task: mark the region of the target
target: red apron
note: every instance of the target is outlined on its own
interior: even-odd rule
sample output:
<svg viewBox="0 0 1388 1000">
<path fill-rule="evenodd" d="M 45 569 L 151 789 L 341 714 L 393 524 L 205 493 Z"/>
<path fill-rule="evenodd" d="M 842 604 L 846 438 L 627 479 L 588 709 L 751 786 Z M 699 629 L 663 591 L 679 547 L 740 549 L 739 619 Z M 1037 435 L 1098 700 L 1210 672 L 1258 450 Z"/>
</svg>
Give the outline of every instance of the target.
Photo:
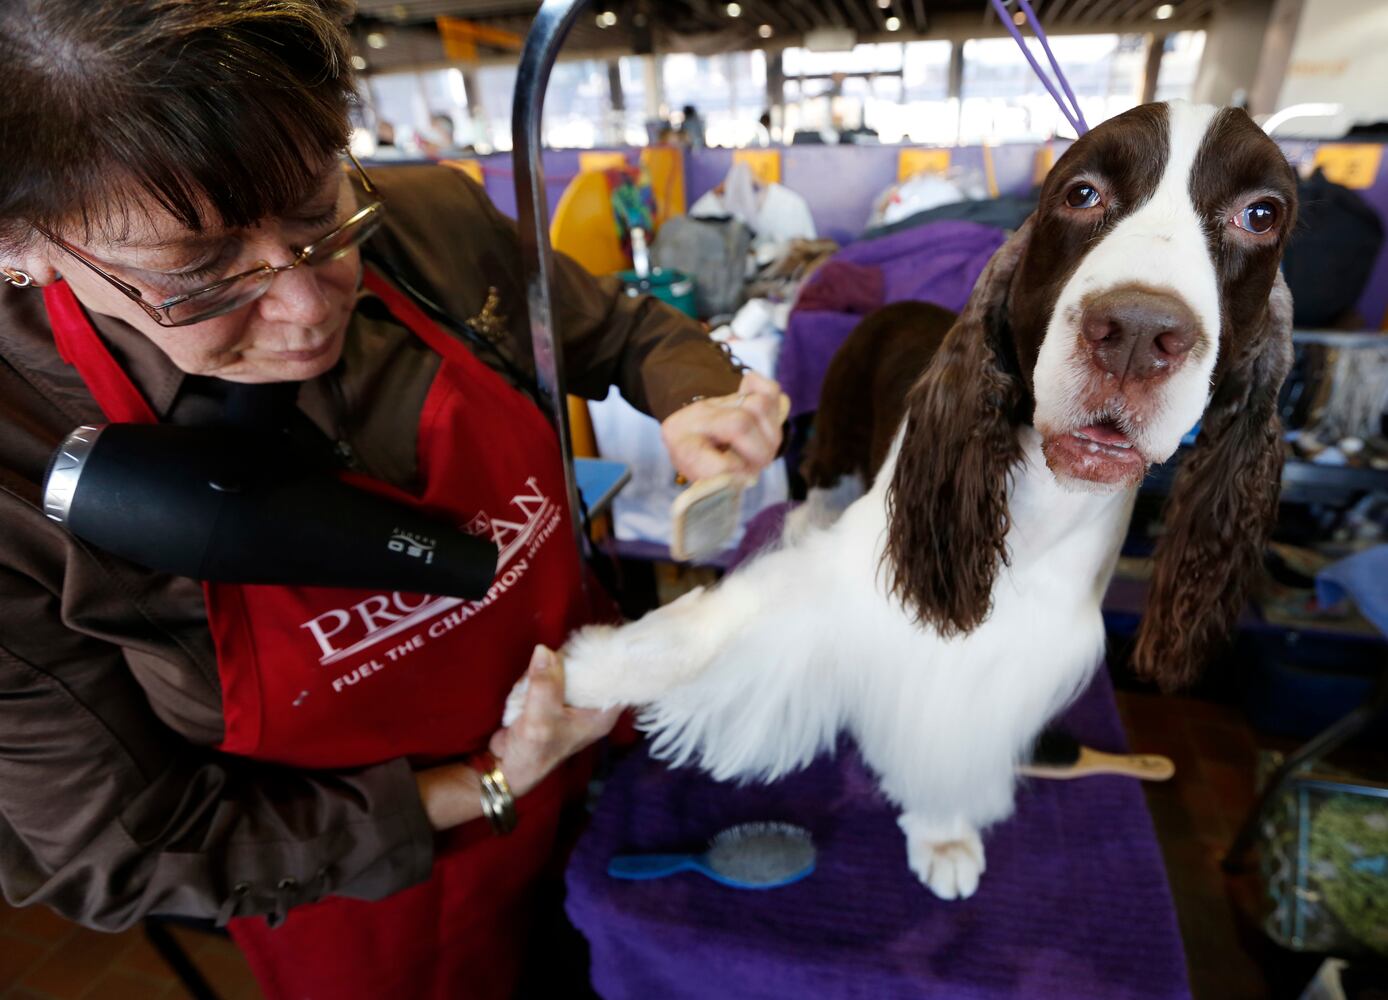
<svg viewBox="0 0 1388 1000">
<path fill-rule="evenodd" d="M 421 413 L 417 438 L 420 496 L 365 477 L 348 476 L 354 484 L 453 521 L 498 543 L 500 555 L 494 584 L 481 600 L 321 588 L 204 584 L 208 617 L 216 648 L 226 724 L 222 751 L 302 768 L 349 769 L 405 756 L 425 761 L 481 751 L 499 724 L 504 700 L 538 641 L 554 647 L 589 617 L 581 589 L 582 563 L 571 542 L 560 455 L 554 433 L 534 405 L 440 329 L 399 291 L 368 269 L 364 280 L 399 320 L 443 358 Z M 439 838 L 431 880 L 374 903 L 334 897 L 290 909 L 282 925 L 272 929 L 262 918 L 234 919 L 230 926 L 268 998 L 400 998 L 404 1000 L 510 997 L 528 924 L 527 895 L 552 854 L 565 781 L 558 772 L 519 801 L 517 830 L 499 838 L 480 820 Z M 43 289 L 59 352 L 77 370 L 110 421 L 155 422 L 157 417 L 100 340 L 68 286 L 63 281 Z"/>
</svg>

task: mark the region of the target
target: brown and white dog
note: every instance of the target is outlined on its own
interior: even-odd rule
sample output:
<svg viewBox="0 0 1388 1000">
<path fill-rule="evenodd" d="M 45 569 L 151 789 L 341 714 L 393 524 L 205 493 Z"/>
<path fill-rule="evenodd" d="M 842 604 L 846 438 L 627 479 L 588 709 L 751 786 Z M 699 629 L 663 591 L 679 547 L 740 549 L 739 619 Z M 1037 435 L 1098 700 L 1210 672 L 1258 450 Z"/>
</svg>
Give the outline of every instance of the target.
<svg viewBox="0 0 1388 1000">
<path fill-rule="evenodd" d="M 627 627 L 582 630 L 565 649 L 568 701 L 578 706 L 639 705 L 655 751 L 678 762 L 696 760 L 718 778 L 769 780 L 804 765 L 847 728 L 900 812 L 910 868 L 941 898 L 971 896 L 985 867 L 980 831 L 1012 811 L 1015 768 L 1046 721 L 1084 685 L 1103 653 L 1102 599 L 1129 520 L 1136 486 L 1150 465 L 1168 459 L 1187 430 L 1203 420 L 1197 447 L 1181 464 L 1135 656 L 1140 667 L 1171 682 L 1190 678 L 1207 649 L 1229 632 L 1275 511 L 1281 458 L 1275 402 L 1290 361 L 1290 298 L 1277 270 L 1296 212 L 1294 175 L 1276 145 L 1243 113 L 1176 103 L 1142 106 L 1099 126 L 1072 146 L 1047 177 L 1037 211 L 993 258 L 929 367 L 910 392 L 904 426 L 872 488 L 829 526 L 789 529 L 780 546 L 706 591 L 697 591 Z"/>
</svg>

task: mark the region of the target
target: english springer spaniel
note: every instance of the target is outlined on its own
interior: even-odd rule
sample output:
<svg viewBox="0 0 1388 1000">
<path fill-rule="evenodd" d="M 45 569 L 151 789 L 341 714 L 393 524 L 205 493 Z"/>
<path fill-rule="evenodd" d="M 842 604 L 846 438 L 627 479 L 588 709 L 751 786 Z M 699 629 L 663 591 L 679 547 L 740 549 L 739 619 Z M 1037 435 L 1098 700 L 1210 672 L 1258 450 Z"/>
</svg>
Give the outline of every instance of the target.
<svg viewBox="0 0 1388 1000">
<path fill-rule="evenodd" d="M 628 626 L 585 628 L 564 648 L 568 701 L 575 706 L 638 705 L 655 753 L 678 763 L 694 760 L 718 779 L 770 780 L 805 765 L 847 728 L 900 814 L 910 868 L 941 898 L 970 897 L 985 866 L 981 830 L 1011 814 L 1016 770 L 1043 725 L 1083 687 L 1103 654 L 1101 605 L 1144 472 L 1173 455 L 1183 435 L 1200 420 L 1199 440 L 1179 469 L 1134 657 L 1138 667 L 1173 684 L 1191 678 L 1205 652 L 1230 631 L 1275 512 L 1282 456 L 1275 402 L 1290 362 L 1291 301 L 1277 268 L 1295 218 L 1295 176 L 1277 146 L 1242 112 L 1174 103 L 1142 106 L 1106 122 L 1073 144 L 1048 175 L 1036 212 L 995 255 L 907 401 L 907 416 L 871 489 L 829 526 L 789 528 L 780 546 L 707 590 L 696 591 Z"/>
</svg>

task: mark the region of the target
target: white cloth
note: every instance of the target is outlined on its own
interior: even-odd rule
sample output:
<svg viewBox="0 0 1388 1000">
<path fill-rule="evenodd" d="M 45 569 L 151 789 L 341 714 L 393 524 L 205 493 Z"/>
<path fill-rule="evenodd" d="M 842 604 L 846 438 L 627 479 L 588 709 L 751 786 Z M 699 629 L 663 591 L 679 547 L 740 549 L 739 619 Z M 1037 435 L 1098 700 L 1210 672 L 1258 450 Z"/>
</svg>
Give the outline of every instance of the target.
<svg viewBox="0 0 1388 1000">
<path fill-rule="evenodd" d="M 890 224 L 939 206 L 969 200 L 968 195 L 957 184 L 940 176 L 925 174 L 917 174 L 891 187 L 879 197 L 868 222 L 869 228 Z"/>
<path fill-rule="evenodd" d="M 758 214 L 760 202 L 760 193 L 754 173 L 748 164 L 736 161 L 731 167 L 722 184 L 721 205 L 724 211 L 719 214 L 727 214 L 751 226 Z"/>
<path fill-rule="evenodd" d="M 808 204 L 804 198 L 779 183 L 764 185 L 758 183 L 750 166 L 743 162 L 734 162 L 719 187 L 704 193 L 688 210 L 692 217 L 733 217 L 750 226 L 758 237 L 783 242 L 798 238 L 814 239 L 818 234 Z"/>
<path fill-rule="evenodd" d="M 690 207 L 689 214 L 692 218 L 730 216 L 749 225 L 754 235 L 748 273 L 753 273 L 780 257 L 792 239 L 817 239 L 817 229 L 807 201 L 797 193 L 780 184 L 756 186 L 750 167 L 743 163 L 735 163 L 724 180 L 721 195 L 714 189 L 704 194 Z"/>
</svg>

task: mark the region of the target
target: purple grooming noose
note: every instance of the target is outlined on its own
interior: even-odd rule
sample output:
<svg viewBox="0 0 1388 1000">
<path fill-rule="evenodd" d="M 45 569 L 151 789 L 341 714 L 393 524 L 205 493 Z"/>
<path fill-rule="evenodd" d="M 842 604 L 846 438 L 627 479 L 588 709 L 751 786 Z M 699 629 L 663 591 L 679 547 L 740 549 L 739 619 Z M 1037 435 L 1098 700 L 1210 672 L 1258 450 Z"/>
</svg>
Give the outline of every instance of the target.
<svg viewBox="0 0 1388 1000">
<path fill-rule="evenodd" d="M 1051 50 L 1045 33 L 1028 0 L 1015 0 L 1034 32 L 1054 71 L 1056 79 L 1070 101 L 1068 105 L 1058 92 L 1048 76 L 1034 57 L 1007 11 L 1005 0 L 990 0 L 1003 25 L 1019 46 L 1040 81 L 1056 102 L 1062 113 L 1080 136 L 1084 135 L 1089 129 L 1079 105 L 1057 60 Z"/>
</svg>

